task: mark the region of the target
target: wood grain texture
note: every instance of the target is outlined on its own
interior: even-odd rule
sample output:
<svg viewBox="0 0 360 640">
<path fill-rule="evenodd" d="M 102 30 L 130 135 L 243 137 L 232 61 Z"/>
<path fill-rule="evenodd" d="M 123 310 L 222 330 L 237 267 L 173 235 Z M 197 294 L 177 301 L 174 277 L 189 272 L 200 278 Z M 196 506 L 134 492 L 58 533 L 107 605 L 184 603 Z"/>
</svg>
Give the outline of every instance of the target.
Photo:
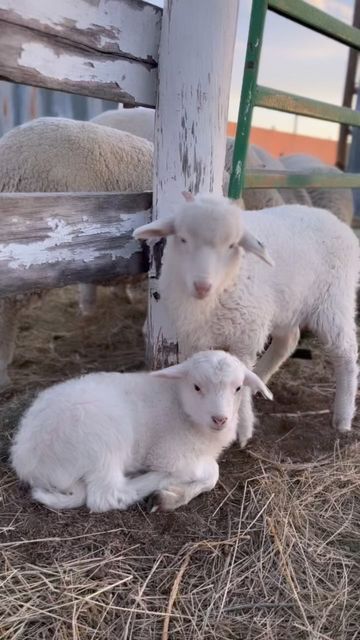
<svg viewBox="0 0 360 640">
<path fill-rule="evenodd" d="M 96 282 L 122 275 L 130 275 L 146 272 L 148 267 L 147 254 L 132 237 L 133 230 L 151 219 L 151 193 L 133 194 L 97 193 L 13 194 L 0 194 L 0 297 L 39 289 L 59 287 L 79 282 Z"/>
<path fill-rule="evenodd" d="M 51 3 L 46 0 L 0 0 L 0 77 L 5 80 L 127 103 L 155 106 L 157 83 L 157 61 L 161 22 L 161 10 L 140 0 L 78 0 L 74 2 L 63 0 Z"/>
<path fill-rule="evenodd" d="M 180 191 L 187 189 L 193 192 L 204 191 L 222 193 L 222 187 L 228 108 L 233 54 L 237 24 L 238 0 L 168 0 L 164 5 L 160 44 L 158 108 L 156 112 L 153 187 L 154 197 L 153 218 L 170 216 L 183 201 Z M 158 280 L 161 261 L 161 256 L 157 246 L 151 253 L 152 266 L 150 274 L 150 303 L 148 313 L 148 360 L 151 367 L 158 368 L 176 362 L 179 354 L 176 334 L 158 290 Z"/>
</svg>

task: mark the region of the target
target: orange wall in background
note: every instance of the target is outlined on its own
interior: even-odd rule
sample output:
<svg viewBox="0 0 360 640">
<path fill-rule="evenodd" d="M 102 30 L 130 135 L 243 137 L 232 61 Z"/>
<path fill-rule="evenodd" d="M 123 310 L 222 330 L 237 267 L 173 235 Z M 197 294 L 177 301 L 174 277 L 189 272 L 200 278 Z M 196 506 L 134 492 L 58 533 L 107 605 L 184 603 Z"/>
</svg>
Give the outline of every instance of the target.
<svg viewBox="0 0 360 640">
<path fill-rule="evenodd" d="M 254 127 L 251 129 L 250 142 L 262 147 L 275 157 L 296 153 L 305 153 L 318 157 L 328 164 L 335 164 L 336 158 L 337 142 L 332 140 L 323 139 L 283 132 L 272 129 Z M 228 136 L 235 136 L 236 127 L 236 123 L 228 122 Z"/>
</svg>

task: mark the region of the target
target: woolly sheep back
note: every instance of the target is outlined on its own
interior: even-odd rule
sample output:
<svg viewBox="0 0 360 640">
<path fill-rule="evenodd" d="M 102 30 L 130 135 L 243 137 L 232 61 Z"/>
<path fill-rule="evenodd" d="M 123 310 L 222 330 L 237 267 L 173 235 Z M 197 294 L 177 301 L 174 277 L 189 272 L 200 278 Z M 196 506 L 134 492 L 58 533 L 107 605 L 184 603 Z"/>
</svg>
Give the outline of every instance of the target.
<svg viewBox="0 0 360 640">
<path fill-rule="evenodd" d="M 91 123 L 62 118 L 39 118 L 8 132 L 0 141 L 0 192 L 34 192 L 102 191 L 139 192 L 152 189 L 152 166 L 153 146 L 150 142 L 125 132 L 113 130 Z"/>
<path fill-rule="evenodd" d="M 136 107 L 129 109 L 117 109 L 105 111 L 92 119 L 91 122 L 100 125 L 125 131 L 141 137 L 149 141 L 153 142 L 154 138 L 154 125 L 155 111 L 151 109 L 143 107 Z"/>
</svg>

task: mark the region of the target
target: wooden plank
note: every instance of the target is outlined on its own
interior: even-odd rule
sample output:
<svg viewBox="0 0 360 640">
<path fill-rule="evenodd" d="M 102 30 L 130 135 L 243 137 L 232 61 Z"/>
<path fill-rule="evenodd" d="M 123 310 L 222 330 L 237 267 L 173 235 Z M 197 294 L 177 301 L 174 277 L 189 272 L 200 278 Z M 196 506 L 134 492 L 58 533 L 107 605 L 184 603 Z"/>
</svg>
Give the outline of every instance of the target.
<svg viewBox="0 0 360 640">
<path fill-rule="evenodd" d="M 315 31 L 353 48 L 360 50 L 360 30 L 352 27 L 333 17 L 327 13 L 318 9 L 303 0 L 268 0 L 269 9 L 282 16 L 292 20 Z"/>
<path fill-rule="evenodd" d="M 261 86 L 257 86 L 255 97 L 255 105 L 261 107 L 314 118 L 329 121 L 360 127 L 360 113 L 348 108 L 335 106 L 327 103 L 284 92 Z"/>
<path fill-rule="evenodd" d="M 141 0 L 57 0 L 53 2 L 46 0 L 0 0 L 0 21 L 22 26 L 47 35 L 53 35 L 57 39 L 62 39 L 91 51 L 112 53 L 154 64 L 157 62 L 160 36 L 162 9 Z"/>
<path fill-rule="evenodd" d="M 0 297 L 40 289 L 47 289 L 75 283 L 100 281 L 119 276 L 147 272 L 147 255 L 132 237 L 133 229 L 150 221 L 152 193 L 129 194 L 109 193 L 59 193 L 33 194 L 0 194 Z"/>
<path fill-rule="evenodd" d="M 157 84 L 157 61 L 161 22 L 161 9 L 138 0 L 78 0 L 74 2 L 59 0 L 55 3 L 42 0 L 0 0 L 0 78 L 16 82 L 132 104 L 139 104 L 151 107 L 155 105 Z"/>
<path fill-rule="evenodd" d="M 159 69 L 159 92 L 155 126 L 154 173 L 153 181 L 154 201 L 153 218 L 166 217 L 183 202 L 181 191 L 187 189 L 195 193 L 199 191 L 212 191 L 222 194 L 222 187 L 227 121 L 233 54 L 237 26 L 238 0 L 173 0 L 165 3 L 161 34 Z M 152 369 L 175 363 L 179 354 L 176 334 L 165 305 L 159 294 L 158 287 L 159 268 L 161 264 L 161 252 L 158 245 L 151 254 L 150 291 L 148 317 L 148 360 Z"/>
<path fill-rule="evenodd" d="M 311 187 L 328 188 L 360 188 L 360 174 L 345 174 L 341 175 L 327 174 L 316 174 L 315 169 L 313 172 L 304 174 L 289 172 L 265 171 L 247 172 L 245 176 L 245 189 L 250 188 L 289 188 L 294 189 Z"/>
</svg>

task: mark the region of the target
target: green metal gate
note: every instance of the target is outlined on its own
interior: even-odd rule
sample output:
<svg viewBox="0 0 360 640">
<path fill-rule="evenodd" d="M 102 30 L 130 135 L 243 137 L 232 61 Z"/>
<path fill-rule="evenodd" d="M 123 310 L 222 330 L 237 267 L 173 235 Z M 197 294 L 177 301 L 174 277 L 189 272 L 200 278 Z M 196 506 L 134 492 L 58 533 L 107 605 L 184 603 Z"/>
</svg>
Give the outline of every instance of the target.
<svg viewBox="0 0 360 640">
<path fill-rule="evenodd" d="M 300 174 L 286 172 L 258 171 L 245 174 L 245 167 L 253 110 L 256 106 L 319 119 L 360 127 L 360 113 L 346 107 L 342 107 L 257 85 L 257 78 L 267 9 L 359 51 L 360 47 L 360 30 L 350 26 L 301 0 L 253 0 L 249 30 L 242 89 L 234 148 L 232 169 L 229 187 L 229 197 L 236 199 L 240 197 L 243 188 L 304 188 L 309 186 L 331 188 L 345 187 L 352 188 L 360 188 L 360 174 L 337 175 Z"/>
</svg>

